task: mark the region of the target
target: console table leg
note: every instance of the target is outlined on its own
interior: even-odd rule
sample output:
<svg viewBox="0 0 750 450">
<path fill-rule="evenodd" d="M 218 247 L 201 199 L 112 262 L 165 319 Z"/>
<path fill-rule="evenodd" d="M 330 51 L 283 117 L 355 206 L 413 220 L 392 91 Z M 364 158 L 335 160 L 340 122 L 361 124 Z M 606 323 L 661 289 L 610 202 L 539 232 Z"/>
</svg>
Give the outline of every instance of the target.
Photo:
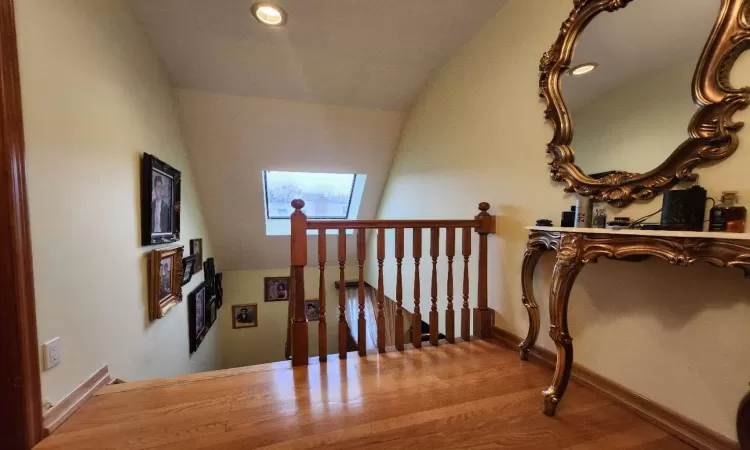
<svg viewBox="0 0 750 450">
<path fill-rule="evenodd" d="M 538 337 L 540 326 L 540 318 L 538 306 L 534 298 L 533 283 L 534 270 L 544 250 L 536 246 L 529 245 L 525 253 L 522 268 L 522 301 L 527 311 L 529 318 L 529 327 L 526 338 L 519 346 L 521 360 L 528 361 L 528 354 L 530 349 L 534 347 Z"/>
<path fill-rule="evenodd" d="M 564 395 L 571 373 L 573 361 L 573 352 L 572 339 L 569 334 L 567 316 L 569 297 L 573 284 L 583 266 L 580 256 L 580 247 L 581 239 L 577 236 L 563 236 L 557 255 L 557 262 L 554 269 L 549 303 L 550 311 L 550 335 L 556 346 L 557 354 L 556 368 L 552 384 L 544 393 L 543 413 L 549 416 L 554 416 L 558 405 Z"/>
</svg>

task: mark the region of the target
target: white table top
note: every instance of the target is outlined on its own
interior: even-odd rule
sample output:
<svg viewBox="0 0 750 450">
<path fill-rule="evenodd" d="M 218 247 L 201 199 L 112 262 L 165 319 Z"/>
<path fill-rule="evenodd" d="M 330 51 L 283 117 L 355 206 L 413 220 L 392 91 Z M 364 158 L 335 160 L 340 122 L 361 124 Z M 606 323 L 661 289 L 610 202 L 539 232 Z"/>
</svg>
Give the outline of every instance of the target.
<svg viewBox="0 0 750 450">
<path fill-rule="evenodd" d="M 731 240 L 750 241 L 750 233 L 705 232 L 681 231 L 651 230 L 616 230 L 596 228 L 547 227 L 533 226 L 527 226 L 527 230 L 558 232 L 595 234 L 626 235 L 648 236 L 659 237 L 676 237 L 695 238 L 712 239 Z"/>
</svg>

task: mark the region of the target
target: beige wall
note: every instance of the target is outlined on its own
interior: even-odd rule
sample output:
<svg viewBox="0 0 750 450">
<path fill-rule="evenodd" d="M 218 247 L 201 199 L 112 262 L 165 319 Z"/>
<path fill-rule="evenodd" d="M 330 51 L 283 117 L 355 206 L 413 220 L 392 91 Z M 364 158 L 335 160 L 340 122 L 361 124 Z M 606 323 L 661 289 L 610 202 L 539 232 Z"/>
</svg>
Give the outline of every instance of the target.
<svg viewBox="0 0 750 450">
<path fill-rule="evenodd" d="M 549 180 L 545 149 L 553 131 L 543 118 L 544 105 L 538 98 L 538 66 L 541 55 L 550 47 L 571 7 L 570 1 L 514 0 L 440 71 L 409 114 L 379 211 L 379 218 L 464 218 L 474 216 L 477 201 L 489 201 L 498 217 L 499 234 L 490 239 L 490 306 L 497 310 L 497 324 L 519 335 L 525 334 L 528 318 L 520 300 L 520 268 L 527 238 L 523 227 L 542 217 L 559 221 L 560 213 L 575 201 Z M 585 268 L 573 290 L 569 311 L 577 362 L 733 439 L 737 404 L 746 391 L 750 372 L 747 344 L 750 326 L 750 287 L 739 271 L 702 266 L 686 268 L 674 267 L 660 260 L 637 264 L 607 261 Z M 703 184 L 713 196 L 723 189 L 738 189 L 745 204 L 750 203 L 750 180 L 744 173 L 750 165 L 750 134 L 746 128 L 741 134 L 742 143 L 737 153 L 725 162 L 698 170 Z M 536 273 L 535 292 L 541 304 L 543 330 L 548 327 L 547 298 L 553 257 L 546 255 Z M 660 208 L 660 200 L 627 208 L 627 214 L 636 217 Z M 734 76 L 742 74 L 749 85 L 750 61 L 746 54 L 735 68 Z M 538 343 L 549 350 L 555 348 L 544 331 Z M 428 292 L 429 268 L 423 263 L 423 292 Z M 393 273 L 393 252 L 389 254 L 387 270 Z M 736 119 L 750 120 L 750 114 L 743 112 Z M 369 281 L 375 280 L 372 266 L 368 267 Z M 385 293 L 393 297 L 392 284 Z"/>
<path fill-rule="evenodd" d="M 657 167 L 688 138 L 687 125 L 697 110 L 691 96 L 691 86 L 697 60 L 691 60 L 665 69 L 603 94 L 592 101 L 572 111 L 571 116 L 574 127 L 574 137 L 572 145 L 575 150 L 575 163 L 589 174 L 615 170 L 644 173 Z"/>
<path fill-rule="evenodd" d="M 287 333 L 288 301 L 264 302 L 264 277 L 289 276 L 289 268 L 285 269 L 234 271 L 224 273 L 223 283 L 224 293 L 224 305 L 220 312 L 222 367 L 229 368 L 266 363 L 284 360 L 284 351 Z M 339 267 L 326 267 L 327 329 L 327 342 L 328 354 L 338 353 L 338 292 L 334 284 L 339 278 Z M 232 318 L 232 305 L 249 304 L 258 304 L 258 327 L 238 329 L 233 329 Z M 311 299 L 319 298 L 319 270 L 316 266 L 305 268 L 305 298 Z M 308 327 L 309 356 L 318 356 L 318 322 L 309 322 Z M 357 268 L 353 266 L 346 266 L 345 273 L 347 279 L 357 278 Z"/>
<path fill-rule="evenodd" d="M 400 134 L 403 112 L 310 104 L 281 100 L 234 96 L 189 90 L 179 90 L 179 106 L 192 162 L 201 169 L 196 174 L 207 215 L 207 224 L 212 234 L 217 258 L 221 260 L 225 270 L 244 270 L 267 269 L 289 266 L 290 236 L 266 236 L 261 171 L 266 170 L 301 171 L 331 173 L 359 173 L 367 176 L 358 219 L 374 219 Z M 352 261 L 356 247 L 351 235 L 347 245 Z M 336 254 L 336 239 L 329 239 L 328 254 Z M 311 255 L 317 248 L 315 239 L 310 239 L 308 248 Z"/>
<path fill-rule="evenodd" d="M 152 249 L 140 247 L 140 220 L 139 163 L 142 152 L 152 153 L 182 171 L 182 245 L 187 246 L 189 238 L 203 237 L 206 254 L 211 256 L 211 244 L 204 230 L 203 218 L 177 117 L 168 78 L 123 0 L 64 0 L 46 1 L 20 0 L 16 2 L 28 168 L 28 178 L 39 344 L 57 336 L 61 337 L 62 364 L 42 374 L 43 396 L 55 403 L 106 362 L 112 375 L 128 381 L 176 375 L 218 368 L 218 332 L 212 330 L 197 353 L 189 356 L 187 324 L 187 301 L 172 309 L 165 318 L 152 323 L 148 322 L 146 254 Z M 185 296 L 204 279 L 201 272 L 184 289 Z"/>
</svg>

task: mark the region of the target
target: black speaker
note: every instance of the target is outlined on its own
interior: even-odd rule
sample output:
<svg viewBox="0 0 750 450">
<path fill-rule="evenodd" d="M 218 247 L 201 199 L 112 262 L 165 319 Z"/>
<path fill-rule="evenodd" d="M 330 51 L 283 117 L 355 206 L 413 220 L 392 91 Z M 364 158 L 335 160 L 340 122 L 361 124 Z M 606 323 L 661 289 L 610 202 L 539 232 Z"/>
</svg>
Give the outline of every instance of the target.
<svg viewBox="0 0 750 450">
<path fill-rule="evenodd" d="M 705 212 L 705 205 L 707 197 L 707 191 L 699 186 L 694 186 L 689 189 L 683 190 L 672 190 L 666 191 L 663 197 L 663 201 L 661 225 L 662 229 L 667 230 L 694 231 L 703 231 L 704 218 Z"/>
</svg>

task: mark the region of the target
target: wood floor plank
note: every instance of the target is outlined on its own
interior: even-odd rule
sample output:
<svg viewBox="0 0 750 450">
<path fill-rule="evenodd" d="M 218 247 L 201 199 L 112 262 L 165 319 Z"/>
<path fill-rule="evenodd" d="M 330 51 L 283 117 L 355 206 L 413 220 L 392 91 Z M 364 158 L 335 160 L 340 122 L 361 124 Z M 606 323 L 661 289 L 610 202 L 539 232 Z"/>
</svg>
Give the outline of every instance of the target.
<svg viewBox="0 0 750 450">
<path fill-rule="evenodd" d="M 586 450 L 595 448 L 684 450 L 689 447 L 596 392 L 572 382 L 556 418 L 541 415 L 541 389 L 549 383 L 552 371 L 538 364 L 519 362 L 517 353 L 492 342 L 474 341 L 465 343 L 382 354 L 350 355 L 345 361 L 332 357 L 329 363 L 293 368 L 287 362 L 183 377 L 114 386 L 92 398 L 55 433 L 38 445 L 38 449 L 173 449 L 178 450 L 256 448 L 291 449 L 306 448 L 473 448 L 556 449 Z"/>
</svg>

